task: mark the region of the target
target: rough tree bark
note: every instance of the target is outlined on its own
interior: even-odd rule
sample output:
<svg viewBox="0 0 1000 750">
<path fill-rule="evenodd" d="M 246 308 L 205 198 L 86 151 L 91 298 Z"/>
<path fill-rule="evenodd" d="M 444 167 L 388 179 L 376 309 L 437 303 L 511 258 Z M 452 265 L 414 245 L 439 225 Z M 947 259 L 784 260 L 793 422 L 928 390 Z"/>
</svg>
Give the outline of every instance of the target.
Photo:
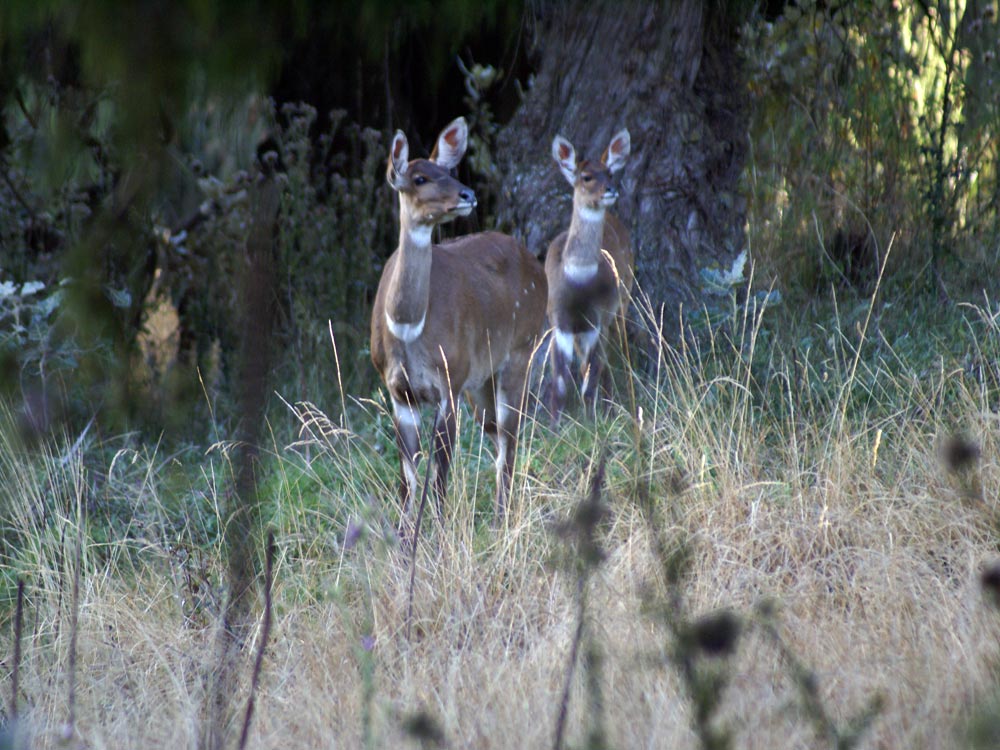
<svg viewBox="0 0 1000 750">
<path fill-rule="evenodd" d="M 637 284 L 656 306 L 664 305 L 665 336 L 676 338 L 679 306 L 695 304 L 697 271 L 715 262 L 726 265 L 743 249 L 746 202 L 736 191 L 747 150 L 747 118 L 736 45 L 737 13 L 712 0 L 671 0 L 657 4 L 581 0 L 542 7 L 535 41 L 540 57 L 540 67 L 519 111 L 500 133 L 497 151 L 504 180 L 498 223 L 524 240 L 532 251 L 540 255 L 551 238 L 568 225 L 572 195 L 549 155 L 552 138 L 560 133 L 573 142 L 582 158 L 598 158 L 618 128 L 629 127 L 633 151 L 621 179 L 621 195 L 615 211 L 631 229 L 637 258 Z"/>
</svg>

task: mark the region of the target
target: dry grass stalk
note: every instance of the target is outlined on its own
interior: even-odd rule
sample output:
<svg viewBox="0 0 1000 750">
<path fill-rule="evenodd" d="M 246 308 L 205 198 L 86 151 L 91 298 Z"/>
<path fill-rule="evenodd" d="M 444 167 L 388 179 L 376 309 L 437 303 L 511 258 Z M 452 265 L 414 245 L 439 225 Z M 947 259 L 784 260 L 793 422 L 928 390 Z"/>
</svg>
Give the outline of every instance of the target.
<svg viewBox="0 0 1000 750">
<path fill-rule="evenodd" d="M 72 566 L 71 600 L 70 607 L 70 637 L 68 657 L 67 678 L 67 693 L 68 717 L 63 729 L 63 741 L 68 743 L 74 735 L 76 726 L 77 692 L 77 648 L 79 628 L 80 588 L 80 582 L 82 561 L 83 533 L 82 525 L 77 525 L 75 551 Z"/>
<path fill-rule="evenodd" d="M 690 637 L 715 643 L 718 623 L 702 613 L 751 612 L 764 598 L 781 602 L 781 641 L 813 677 L 815 698 L 844 737 L 867 720 L 872 695 L 883 695 L 883 710 L 866 725 L 864 747 L 955 747 L 970 706 L 993 689 L 999 627 L 995 612 L 982 606 L 983 563 L 995 559 L 996 530 L 942 468 L 938 445 L 960 425 L 980 450 L 975 476 L 990 511 L 1000 482 L 992 393 L 956 367 L 926 374 L 900 368 L 869 371 L 858 362 L 848 404 L 798 384 L 807 366 L 777 359 L 765 377 L 731 358 L 718 340 L 714 349 L 658 350 L 649 380 L 637 380 L 641 441 L 634 440 L 636 422 L 617 409 L 599 423 L 600 444 L 608 444 L 601 545 L 606 558 L 588 582 L 586 635 L 600 645 L 601 702 L 607 745 L 622 747 L 701 745 L 685 680 L 669 663 L 662 626 L 648 615 L 649 591 L 663 592 L 668 573 L 655 547 L 656 533 L 686 541 L 686 572 L 678 589 Z M 375 538 L 395 514 L 368 498 L 393 495 L 395 470 L 374 431 L 338 432 L 306 461 L 298 450 L 279 453 L 265 495 L 283 556 L 273 586 L 274 630 L 255 692 L 269 710 L 255 713 L 248 748 L 403 746 L 423 727 L 423 742 L 492 749 L 549 746 L 578 625 L 576 581 L 553 570 L 552 519 L 568 517 L 590 480 L 600 450 L 593 425 L 568 423 L 557 435 L 527 419 L 505 529 L 491 530 L 475 508 L 490 506 L 489 452 L 471 432 L 465 434 L 442 523 L 434 525 L 413 561 L 371 545 L 346 545 L 344 528 L 363 510 Z M 77 639 L 76 733 L 94 747 L 196 745 L 206 688 L 200 676 L 213 659 L 213 621 L 185 580 L 221 587 L 226 571 L 217 547 L 189 538 L 200 517 L 220 518 L 219 455 L 211 454 L 193 483 L 183 525 L 163 523 L 176 490 L 160 460 L 137 461 L 132 484 L 120 462 L 106 492 L 131 510 L 132 535 L 98 545 L 84 534 Z M 43 747 L 56 744 L 68 704 L 60 685 L 70 636 L 60 613 L 60 532 L 67 514 L 57 498 L 72 497 L 79 462 L 62 463 L 59 448 L 33 460 L 7 448 L 0 429 L 0 488 L 18 544 L 19 564 L 30 568 L 35 625 L 24 638 L 20 717 Z M 815 748 L 818 725 L 787 707 L 802 705 L 802 683 L 764 627 L 744 626 L 713 721 L 730 732 L 732 748 Z M 574 680 L 567 702 L 563 744 L 581 745 L 590 726 L 586 680 Z M 644 482 L 658 516 L 653 526 L 630 498 Z M 847 378 L 855 358 L 848 349 L 830 364 L 830 378 Z M 187 576 L 197 557 L 178 558 L 180 545 L 210 551 L 197 576 Z M 369 420 L 385 419 L 377 403 L 363 402 Z M 362 637 L 367 668 L 356 670 Z M 760 325 L 749 319 L 747 337 Z"/>
<path fill-rule="evenodd" d="M 273 570 L 275 550 L 275 541 L 273 529 L 268 532 L 265 554 L 264 611 L 257 653 L 252 672 L 250 690 L 238 745 L 239 750 L 244 750 L 247 742 L 264 658 L 271 631 L 273 612 L 272 594 L 273 582 Z"/>
<path fill-rule="evenodd" d="M 599 526 L 607 513 L 601 501 L 606 470 L 607 453 L 602 449 L 597 467 L 591 478 L 589 492 L 574 509 L 569 519 L 558 526 L 556 531 L 574 545 L 569 554 L 571 563 L 576 573 L 576 628 L 571 642 L 563 687 L 558 707 L 555 733 L 553 743 L 554 750 L 560 750 L 564 747 L 566 724 L 571 693 L 581 645 L 584 645 L 584 658 L 587 675 L 590 725 L 588 748 L 604 747 L 603 711 L 599 673 L 600 654 L 592 636 L 585 639 L 588 610 L 587 603 L 588 581 L 605 558 L 598 536 Z"/>
<path fill-rule="evenodd" d="M 405 638 L 408 642 L 411 638 L 413 615 L 413 602 L 417 564 L 417 553 L 422 521 L 426 506 L 430 479 L 430 469 L 433 461 L 427 459 L 425 463 L 425 475 L 420 498 L 412 532 L 412 542 L 410 546 L 411 551 L 407 609 Z"/>
<path fill-rule="evenodd" d="M 15 608 L 14 627 L 13 637 L 14 641 L 14 653 L 11 671 L 11 699 L 9 711 L 10 722 L 16 723 L 18 715 L 19 678 L 22 652 L 23 618 L 25 581 L 19 577 L 17 585 L 17 596 Z"/>
</svg>

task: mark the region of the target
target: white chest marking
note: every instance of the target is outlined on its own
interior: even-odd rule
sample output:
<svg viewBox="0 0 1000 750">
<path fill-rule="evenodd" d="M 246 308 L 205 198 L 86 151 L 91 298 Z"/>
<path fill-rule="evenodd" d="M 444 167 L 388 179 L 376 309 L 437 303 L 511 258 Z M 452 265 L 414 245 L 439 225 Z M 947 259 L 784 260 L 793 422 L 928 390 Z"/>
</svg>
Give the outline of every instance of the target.
<svg viewBox="0 0 1000 750">
<path fill-rule="evenodd" d="M 587 281 L 594 277 L 598 270 L 598 264 L 596 262 L 583 264 L 569 263 L 565 263 L 563 267 L 564 275 L 571 281 L 577 283 L 582 283 Z"/>
<path fill-rule="evenodd" d="M 577 213 L 580 219 L 590 222 L 602 221 L 604 217 L 605 213 L 603 208 L 596 209 L 584 206 L 577 207 Z"/>
<path fill-rule="evenodd" d="M 415 323 L 400 323 L 394 320 L 386 310 L 385 315 L 386 323 L 391 334 L 405 343 L 410 343 L 419 338 L 423 330 L 425 322 L 425 316 Z"/>
</svg>

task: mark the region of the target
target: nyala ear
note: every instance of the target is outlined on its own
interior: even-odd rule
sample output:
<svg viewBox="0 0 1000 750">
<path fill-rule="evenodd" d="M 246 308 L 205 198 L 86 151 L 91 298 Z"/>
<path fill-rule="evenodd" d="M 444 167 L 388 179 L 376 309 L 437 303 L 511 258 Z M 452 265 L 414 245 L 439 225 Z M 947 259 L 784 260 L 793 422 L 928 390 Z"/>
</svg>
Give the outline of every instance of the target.
<svg viewBox="0 0 1000 750">
<path fill-rule="evenodd" d="M 622 169 L 630 153 L 630 136 L 627 129 L 623 129 L 614 136 L 603 155 L 601 160 L 611 173 L 615 173 Z"/>
<path fill-rule="evenodd" d="M 446 169 L 453 169 L 459 164 L 467 148 L 468 136 L 468 126 L 463 116 L 452 121 L 440 134 L 430 158 L 431 161 Z"/>
<path fill-rule="evenodd" d="M 392 141 L 387 169 L 387 181 L 394 190 L 400 190 L 405 182 L 405 175 L 408 168 L 408 143 L 405 135 L 401 130 L 397 130 Z"/>
<path fill-rule="evenodd" d="M 552 156 L 557 163 L 563 175 L 572 187 L 575 183 L 577 162 L 574 148 L 570 142 L 558 134 L 552 142 Z"/>
</svg>

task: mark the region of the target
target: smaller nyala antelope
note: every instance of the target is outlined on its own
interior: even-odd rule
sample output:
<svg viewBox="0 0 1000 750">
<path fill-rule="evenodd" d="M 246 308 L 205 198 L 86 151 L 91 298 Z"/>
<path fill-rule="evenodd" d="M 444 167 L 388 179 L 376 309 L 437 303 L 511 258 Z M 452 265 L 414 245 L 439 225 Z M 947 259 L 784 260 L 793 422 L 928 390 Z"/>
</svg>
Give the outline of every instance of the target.
<svg viewBox="0 0 1000 750">
<path fill-rule="evenodd" d="M 391 145 L 387 171 L 388 184 L 399 194 L 399 246 L 384 267 L 375 299 L 371 325 L 371 357 L 389 392 L 401 462 L 401 490 L 404 514 L 418 495 L 420 406 L 429 404 L 437 410 L 433 429 L 434 489 L 441 516 L 455 437 L 457 399 L 463 392 L 496 448 L 496 519 L 502 518 L 508 500 L 528 368 L 536 344 L 543 331 L 546 294 L 546 277 L 540 262 L 518 240 L 497 232 L 472 234 L 438 244 L 431 243 L 432 227 L 469 214 L 478 203 L 472 190 L 450 175 L 466 151 L 468 131 L 464 118 L 457 118 L 442 131 L 430 159 L 409 160 L 407 138 L 397 130 Z"/>
<path fill-rule="evenodd" d="M 625 316 L 634 279 L 634 258 L 627 229 L 608 209 L 618 199 L 618 192 L 612 183 L 612 175 L 622 169 L 630 152 L 630 135 L 624 128 L 614 136 L 599 162 L 585 160 L 577 162 L 575 150 L 569 141 L 557 134 L 552 144 L 552 154 L 563 175 L 573 188 L 573 212 L 569 227 L 551 242 L 546 255 L 545 268 L 549 291 L 547 313 L 553 331 L 551 399 L 552 420 L 557 424 L 565 406 L 568 384 L 572 382 L 571 365 L 575 356 L 579 355 L 584 403 L 596 408 L 597 391 L 604 369 L 604 342 L 609 326 L 614 323 L 621 341 L 625 335 Z"/>
</svg>

